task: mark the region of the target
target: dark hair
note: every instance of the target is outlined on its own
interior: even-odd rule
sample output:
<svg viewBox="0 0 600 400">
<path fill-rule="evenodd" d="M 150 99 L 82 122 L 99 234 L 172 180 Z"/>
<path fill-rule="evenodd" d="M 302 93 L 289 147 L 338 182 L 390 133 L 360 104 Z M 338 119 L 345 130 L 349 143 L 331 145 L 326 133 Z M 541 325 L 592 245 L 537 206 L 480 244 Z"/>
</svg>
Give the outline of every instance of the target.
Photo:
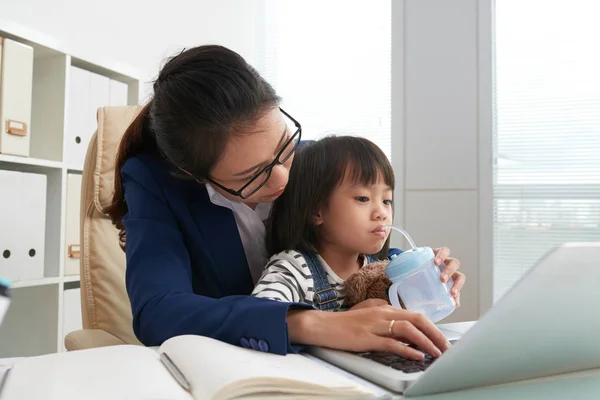
<svg viewBox="0 0 600 400">
<path fill-rule="evenodd" d="M 381 175 L 386 183 L 394 190 L 395 182 L 393 169 L 387 157 L 379 147 L 367 139 L 349 136 L 330 136 L 303 146 L 298 150 L 291 168 L 288 183 L 284 192 L 273 204 L 271 215 L 267 228 L 266 245 L 269 256 L 285 250 L 296 250 L 309 253 L 315 253 L 318 242 L 318 231 L 313 219 L 320 207 L 326 207 L 334 190 L 346 179 L 353 183 L 365 185 L 375 184 Z M 377 256 L 386 258 L 389 247 L 389 240 Z"/>
<path fill-rule="evenodd" d="M 124 249 L 126 236 L 121 219 L 127 212 L 120 172 L 127 159 L 141 153 L 148 153 L 164 158 L 176 167 L 186 170 L 198 180 L 206 179 L 221 156 L 231 136 L 254 124 L 264 113 L 277 106 L 280 100 L 272 87 L 239 54 L 222 46 L 208 45 L 188 49 L 169 59 L 163 67 L 154 83 L 154 96 L 144 107 L 125 132 L 119 146 L 116 162 L 113 201 L 107 212 L 113 223 L 120 231 L 120 243 Z"/>
</svg>

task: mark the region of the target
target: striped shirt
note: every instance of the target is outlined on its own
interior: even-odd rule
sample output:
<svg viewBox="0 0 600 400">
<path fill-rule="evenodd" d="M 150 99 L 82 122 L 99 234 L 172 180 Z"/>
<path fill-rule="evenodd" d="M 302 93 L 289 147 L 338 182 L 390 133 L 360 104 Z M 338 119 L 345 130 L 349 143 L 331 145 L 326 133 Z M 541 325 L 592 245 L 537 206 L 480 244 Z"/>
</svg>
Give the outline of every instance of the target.
<svg viewBox="0 0 600 400">
<path fill-rule="evenodd" d="M 253 296 L 285 302 L 292 302 L 305 303 L 312 306 L 314 295 L 314 282 L 309 268 L 302 254 L 296 251 L 287 250 L 271 257 L 252 293 Z M 316 255 L 327 274 L 328 280 L 332 287 L 337 293 L 339 302 L 342 310 L 349 308 L 344 306 L 345 293 L 346 291 L 344 282 L 329 266 L 321 256 Z"/>
</svg>

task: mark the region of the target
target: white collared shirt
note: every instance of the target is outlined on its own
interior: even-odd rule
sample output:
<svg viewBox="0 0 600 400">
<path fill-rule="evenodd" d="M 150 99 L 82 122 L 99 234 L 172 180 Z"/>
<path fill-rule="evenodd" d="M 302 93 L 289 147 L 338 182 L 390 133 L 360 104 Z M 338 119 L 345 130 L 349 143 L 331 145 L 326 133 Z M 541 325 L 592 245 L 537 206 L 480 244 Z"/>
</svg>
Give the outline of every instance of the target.
<svg viewBox="0 0 600 400">
<path fill-rule="evenodd" d="M 210 184 L 206 183 L 205 185 L 211 202 L 216 205 L 224 207 L 232 210 L 240 236 L 254 285 L 258 281 L 266 265 L 268 258 L 265 246 L 265 237 L 266 233 L 265 222 L 268 219 L 272 203 L 258 203 L 254 209 L 241 202 L 237 202 L 227 199 L 214 189 Z"/>
</svg>

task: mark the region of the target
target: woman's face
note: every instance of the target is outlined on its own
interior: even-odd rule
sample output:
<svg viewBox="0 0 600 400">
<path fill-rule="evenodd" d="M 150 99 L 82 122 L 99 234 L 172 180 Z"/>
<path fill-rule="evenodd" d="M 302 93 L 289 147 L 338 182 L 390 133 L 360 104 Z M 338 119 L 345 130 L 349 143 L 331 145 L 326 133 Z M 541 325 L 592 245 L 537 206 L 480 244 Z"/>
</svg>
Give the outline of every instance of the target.
<svg viewBox="0 0 600 400">
<path fill-rule="evenodd" d="M 246 128 L 241 132 L 236 132 L 226 147 L 223 157 L 217 163 L 211 173 L 211 178 L 222 186 L 238 191 L 260 171 L 271 163 L 294 133 L 294 126 L 288 126 L 283 115 L 278 107 L 274 107 L 263 115 L 252 128 Z M 230 194 L 213 184 L 214 189 L 227 198 L 233 201 L 242 201 L 251 206 L 260 203 L 271 202 L 281 195 L 288 182 L 288 175 L 293 159 L 293 154 L 283 165 L 277 164 L 273 167 L 268 181 L 254 194 L 247 199 L 243 200 L 239 197 Z"/>
</svg>

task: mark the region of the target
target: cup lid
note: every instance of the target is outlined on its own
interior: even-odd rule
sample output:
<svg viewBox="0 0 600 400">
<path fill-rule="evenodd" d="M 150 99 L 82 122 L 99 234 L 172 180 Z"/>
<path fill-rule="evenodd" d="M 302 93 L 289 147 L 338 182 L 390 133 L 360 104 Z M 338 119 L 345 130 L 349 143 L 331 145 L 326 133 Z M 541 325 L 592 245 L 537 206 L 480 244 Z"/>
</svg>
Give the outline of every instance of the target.
<svg viewBox="0 0 600 400">
<path fill-rule="evenodd" d="M 419 267 L 435 257 L 433 251 L 430 247 L 418 247 L 403 252 L 395 257 L 393 255 L 390 262 L 386 268 L 386 273 L 390 279 L 396 277 Z"/>
</svg>

